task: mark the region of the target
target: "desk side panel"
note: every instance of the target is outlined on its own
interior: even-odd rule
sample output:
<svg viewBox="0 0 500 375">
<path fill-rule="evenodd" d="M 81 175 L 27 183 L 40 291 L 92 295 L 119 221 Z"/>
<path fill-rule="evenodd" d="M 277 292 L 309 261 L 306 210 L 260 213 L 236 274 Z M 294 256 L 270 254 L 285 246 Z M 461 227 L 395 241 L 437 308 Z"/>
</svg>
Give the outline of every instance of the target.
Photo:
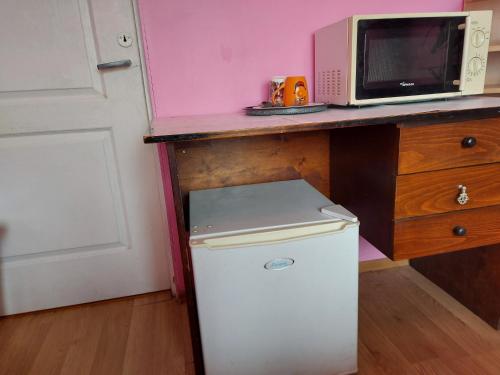
<svg viewBox="0 0 500 375">
<path fill-rule="evenodd" d="M 331 199 L 336 203 L 341 204 L 358 216 L 360 223 L 360 234 L 367 240 L 391 259 L 393 255 L 394 205 L 399 133 L 395 125 L 389 125 L 339 129 L 332 131 L 331 140 L 331 173 L 332 179 L 331 188 L 332 194 Z"/>
<path fill-rule="evenodd" d="M 482 247 L 456 252 L 414 259 L 410 261 L 412 267 L 418 271 L 480 317 L 496 330 L 500 329 L 500 244 Z"/>
<path fill-rule="evenodd" d="M 172 144 L 166 144 L 166 148 L 174 203 L 179 245 L 183 268 L 183 274 L 185 285 L 185 295 L 187 304 L 189 324 L 192 348 L 192 352 L 196 374 L 204 374 L 204 369 L 199 324 L 194 286 L 194 280 L 192 270 L 192 264 L 190 251 L 188 241 L 188 233 L 185 226 L 188 211 L 184 211 L 183 193 L 179 181 L 179 174 L 178 163 L 176 157 L 176 145 Z"/>
</svg>

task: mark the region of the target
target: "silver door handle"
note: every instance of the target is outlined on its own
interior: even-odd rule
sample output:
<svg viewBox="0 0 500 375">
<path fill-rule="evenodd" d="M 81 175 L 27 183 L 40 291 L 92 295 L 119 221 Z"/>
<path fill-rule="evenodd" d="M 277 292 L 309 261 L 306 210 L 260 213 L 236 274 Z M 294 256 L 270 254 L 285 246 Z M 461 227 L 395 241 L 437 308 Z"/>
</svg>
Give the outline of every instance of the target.
<svg viewBox="0 0 500 375">
<path fill-rule="evenodd" d="M 129 59 L 124 59 L 126 60 L 122 60 L 105 63 L 99 64 L 98 63 L 97 68 L 98 70 L 102 70 L 118 68 L 124 68 L 129 67 L 132 65 L 132 61 Z"/>
</svg>

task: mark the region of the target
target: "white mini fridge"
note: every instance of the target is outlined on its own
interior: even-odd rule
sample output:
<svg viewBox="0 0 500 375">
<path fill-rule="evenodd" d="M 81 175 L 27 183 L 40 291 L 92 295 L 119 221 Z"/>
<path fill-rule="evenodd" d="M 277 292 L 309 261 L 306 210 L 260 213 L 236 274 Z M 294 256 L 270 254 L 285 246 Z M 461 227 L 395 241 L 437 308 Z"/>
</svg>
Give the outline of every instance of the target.
<svg viewBox="0 0 500 375">
<path fill-rule="evenodd" d="M 358 223 L 355 217 L 340 206 L 336 206 L 303 179 L 190 192 L 190 242 L 205 371 L 207 375 L 324 375 L 349 374 L 357 371 L 358 247 Z M 329 214 L 321 213 L 328 206 Z"/>
</svg>

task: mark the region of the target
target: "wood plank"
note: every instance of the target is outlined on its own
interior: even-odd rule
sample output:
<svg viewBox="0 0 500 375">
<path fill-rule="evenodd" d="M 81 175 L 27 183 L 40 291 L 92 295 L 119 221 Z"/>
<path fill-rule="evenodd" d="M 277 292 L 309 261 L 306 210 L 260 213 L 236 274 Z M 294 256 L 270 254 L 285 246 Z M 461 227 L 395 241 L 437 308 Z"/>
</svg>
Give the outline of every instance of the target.
<svg viewBox="0 0 500 375">
<path fill-rule="evenodd" d="M 34 374 L 39 375 L 54 374 L 88 375 L 103 374 L 194 374 L 187 317 L 186 305 L 178 302 L 167 292 L 159 292 L 149 294 L 32 313 L 0 318 L 0 359 L 3 363 L 0 367 L 0 374 Z"/>
<path fill-rule="evenodd" d="M 479 375 L 496 375 L 496 373 L 491 373 L 487 371 L 479 364 L 475 363 L 471 357 L 464 357 L 455 359 L 452 361 L 448 361 L 441 359 L 436 359 L 427 361 L 423 361 L 412 366 L 412 373 L 423 375 L 472 375 L 470 374 Z"/>
<path fill-rule="evenodd" d="M 467 355 L 474 355 L 497 349 L 500 344 L 500 337 L 492 334 L 492 329 L 479 319 L 471 320 L 471 312 L 461 305 L 455 300 L 450 303 L 450 296 L 443 291 L 436 292 L 437 286 L 427 281 L 430 285 L 422 287 L 422 284 L 416 283 L 415 280 L 419 274 L 414 270 L 409 267 L 401 267 L 398 271 L 391 274 L 391 282 L 404 286 L 399 294 L 408 300 L 422 312 L 425 316 L 434 321 L 439 321 L 439 327 L 455 342 L 460 343 L 460 346 L 466 351 Z M 458 310 L 450 307 L 451 303 L 458 305 Z M 439 302 L 446 301 L 446 308 Z"/>
<path fill-rule="evenodd" d="M 459 375 L 448 368 L 445 362 L 440 359 L 432 359 L 430 360 L 424 361 L 414 364 L 408 372 L 413 375 L 413 374 L 424 375 Z"/>
<path fill-rule="evenodd" d="M 416 286 L 424 291 L 427 296 L 435 300 L 435 303 L 438 303 L 461 322 L 462 322 L 490 344 L 497 348 L 500 346 L 500 333 L 493 329 L 482 319 L 473 313 L 456 299 L 426 277 L 412 267 L 399 268 L 397 272 L 406 278 Z M 434 316 L 441 321 L 440 316 Z"/>
<path fill-rule="evenodd" d="M 452 169 L 397 176 L 396 193 L 395 216 L 396 219 L 434 214 L 495 205 L 500 204 L 500 163 Z M 460 205 L 457 201 L 459 190 L 458 185 L 466 186 L 469 199 L 466 205 Z"/>
<path fill-rule="evenodd" d="M 0 332 L 0 344 L 2 349 L 0 352 L 0 375 L 6 375 L 14 374 L 19 375 L 29 374 L 32 371 L 35 361 L 49 331 L 56 320 L 57 316 L 53 311 L 44 311 L 36 314 L 8 317 L 1 319 Z"/>
<path fill-rule="evenodd" d="M 472 357 L 471 360 L 477 365 L 482 367 L 485 371 L 484 373 L 495 375 L 499 374 L 500 364 L 500 350 L 497 350 L 486 352 Z"/>
<path fill-rule="evenodd" d="M 38 374 L 61 373 L 65 358 L 72 343 L 75 339 L 74 323 L 78 321 L 78 316 L 80 315 L 80 311 L 76 309 L 67 309 L 58 318 L 57 323 L 53 324 L 47 334 L 33 363 L 33 365 L 29 373 L 34 375 Z"/>
<path fill-rule="evenodd" d="M 500 52 L 500 44 L 491 44 L 489 47 L 489 52 Z"/>
<path fill-rule="evenodd" d="M 384 259 L 379 259 L 367 261 L 363 261 L 359 262 L 359 272 L 361 273 L 365 272 L 378 271 L 385 269 L 393 268 L 398 267 L 404 267 L 409 265 L 409 260 L 393 261 L 387 258 L 386 258 Z"/>
<path fill-rule="evenodd" d="M 389 340 L 396 346 L 410 364 L 437 358 L 456 358 L 468 355 L 461 345 L 454 340 L 431 318 L 422 313 L 419 308 L 406 298 L 400 290 L 405 290 L 407 282 L 401 279 L 394 283 L 393 274 L 397 269 L 383 271 L 364 273 L 360 281 L 360 310 L 366 311 L 378 327 L 380 327 Z M 390 302 L 397 299 L 397 305 Z M 393 287 L 398 284 L 398 288 Z M 369 289 L 366 285 L 370 285 Z"/>
<path fill-rule="evenodd" d="M 500 84 L 498 83 L 494 84 L 491 84 L 485 85 L 484 92 L 486 94 L 499 94 L 500 92 Z"/>
<path fill-rule="evenodd" d="M 379 366 L 378 359 L 378 352 L 374 354 L 371 353 L 364 343 L 360 339 L 358 346 L 358 374 L 369 375 L 385 375 L 390 373 L 389 371 L 385 371 Z"/>
<path fill-rule="evenodd" d="M 196 190 L 303 178 L 325 195 L 330 196 L 329 139 L 329 132 L 318 132 L 298 133 L 290 134 L 200 142 L 185 142 L 177 144 L 175 155 L 177 163 L 179 181 L 183 198 L 186 202 L 189 191 Z"/>
<path fill-rule="evenodd" d="M 70 323 L 71 327 L 67 332 L 62 334 L 71 337 L 71 338 L 60 373 L 62 375 L 85 375 L 91 373 L 99 343 L 102 334 L 103 326 L 106 322 L 106 313 L 109 308 L 109 303 L 115 304 L 114 300 L 113 302 L 86 305 L 75 307 Z M 120 306 L 120 309 L 130 309 L 130 303 Z M 47 364 L 51 362 L 46 360 Z"/>
<path fill-rule="evenodd" d="M 483 246 L 490 245 L 500 242 L 500 205 L 429 216 L 419 217 L 396 222 L 394 234 L 394 259 L 408 259 Z M 462 236 L 454 234 L 454 228 L 458 226 L 466 229 L 466 234 Z"/>
<path fill-rule="evenodd" d="M 189 356 L 185 356 L 185 349 L 182 344 L 187 330 L 177 329 L 177 326 L 187 323 L 187 317 L 183 313 L 182 305 L 174 302 L 171 297 L 163 293 L 159 294 L 140 296 L 134 300 L 133 313 L 131 318 L 130 335 L 127 345 L 127 349 L 124 358 L 124 375 L 143 374 L 161 374 L 165 369 L 169 369 L 168 374 L 175 375 L 185 375 Z"/>
<path fill-rule="evenodd" d="M 500 121 L 497 117 L 492 119 L 472 120 L 459 123 L 449 123 L 438 126 L 425 126 L 405 127 L 401 128 L 399 150 L 399 159 L 398 170 L 399 174 L 405 174 L 489 163 L 500 161 Z M 467 148 L 462 145 L 463 140 L 468 137 L 473 137 L 478 141 L 475 146 Z"/>
<path fill-rule="evenodd" d="M 400 370 L 409 367 L 410 363 L 397 346 L 384 333 L 383 327 L 381 327 L 371 318 L 369 313 L 363 309 L 359 309 L 359 351 L 358 365 L 360 371 L 373 370 L 382 372 L 384 374 L 393 374 L 398 375 Z"/>
<path fill-rule="evenodd" d="M 204 140 L 261 135 L 336 129 L 345 127 L 421 121 L 459 121 L 470 118 L 497 117 L 500 106 L 500 98 L 488 97 L 468 97 L 451 99 L 447 101 L 439 101 L 391 105 L 369 106 L 358 108 L 349 107 L 341 108 L 333 108 L 323 112 L 313 114 L 289 116 L 270 116 L 266 117 L 246 116 L 242 113 L 187 116 L 154 119 L 151 125 L 151 133 L 144 137 L 145 143 L 189 141 L 197 139 Z"/>
<path fill-rule="evenodd" d="M 130 327 L 133 305 L 133 299 L 124 299 L 116 303 L 110 302 L 104 312 L 101 332 L 93 360 L 92 367 L 89 373 L 97 375 L 117 375 L 122 373 L 123 369 L 123 360 L 126 349 Z"/>
</svg>

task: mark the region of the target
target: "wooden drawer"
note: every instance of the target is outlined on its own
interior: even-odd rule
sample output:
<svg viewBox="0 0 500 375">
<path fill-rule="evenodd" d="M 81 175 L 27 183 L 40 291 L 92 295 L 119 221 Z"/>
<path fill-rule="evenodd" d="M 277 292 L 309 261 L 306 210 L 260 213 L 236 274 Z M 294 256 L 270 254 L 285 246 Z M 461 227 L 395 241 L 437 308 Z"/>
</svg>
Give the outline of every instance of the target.
<svg viewBox="0 0 500 375">
<path fill-rule="evenodd" d="M 394 232 L 394 259 L 408 259 L 487 245 L 495 244 L 500 242 L 500 206 L 488 207 L 461 211 L 450 213 L 404 220 L 395 223 Z M 458 227 L 466 228 L 466 235 L 456 235 L 453 230 Z"/>
<path fill-rule="evenodd" d="M 472 208 L 500 205 L 500 163 L 495 163 L 478 166 L 452 169 L 397 176 L 396 183 L 395 218 L 399 219 L 409 217 L 427 215 Z M 466 185 L 469 201 L 464 205 L 460 205 L 457 201 L 459 190 L 458 185 Z"/>
<path fill-rule="evenodd" d="M 465 122 L 409 127 L 401 127 L 400 132 L 398 168 L 398 174 L 404 174 L 488 163 L 500 161 L 500 119 L 486 119 Z M 475 145 L 471 146 L 473 142 L 464 146 L 463 141 L 475 138 Z"/>
</svg>

